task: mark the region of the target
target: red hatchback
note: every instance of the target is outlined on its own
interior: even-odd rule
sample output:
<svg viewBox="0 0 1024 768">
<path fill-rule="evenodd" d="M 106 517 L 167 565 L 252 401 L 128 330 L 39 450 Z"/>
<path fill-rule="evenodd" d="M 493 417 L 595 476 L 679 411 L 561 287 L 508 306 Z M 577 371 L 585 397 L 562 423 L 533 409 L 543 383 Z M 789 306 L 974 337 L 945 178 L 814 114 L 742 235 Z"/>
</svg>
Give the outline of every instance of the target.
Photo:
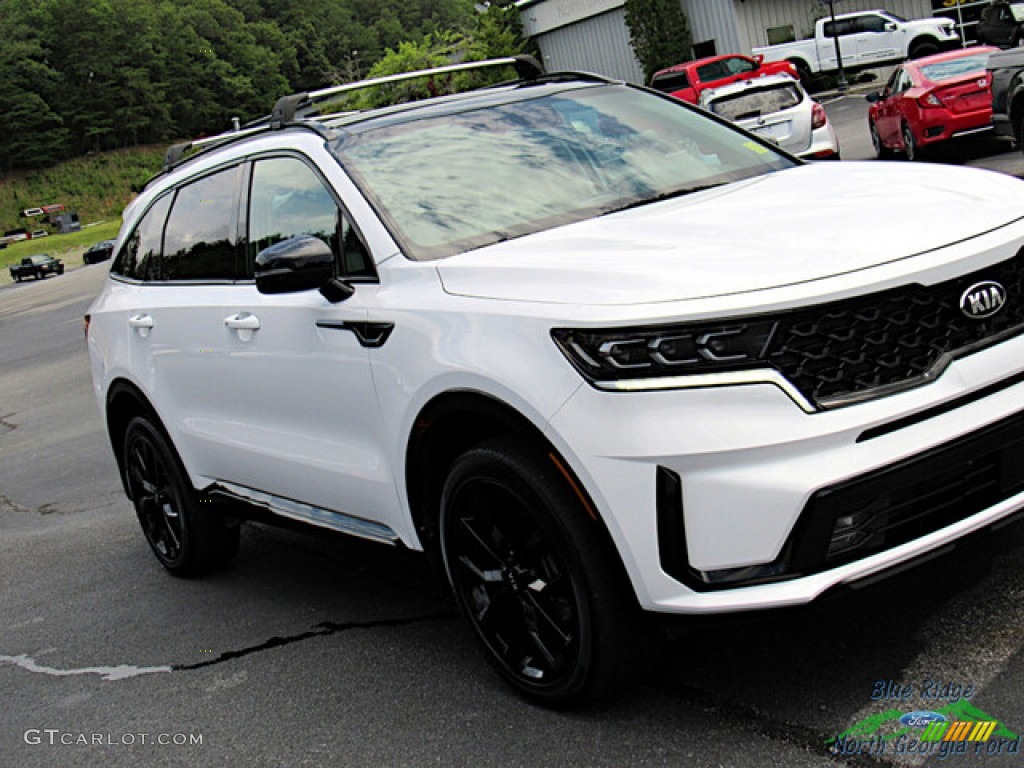
<svg viewBox="0 0 1024 768">
<path fill-rule="evenodd" d="M 695 104 L 699 102 L 700 95 L 703 91 L 723 86 L 739 80 L 756 78 L 768 75 L 784 73 L 798 80 L 798 74 L 794 65 L 787 61 L 763 63 L 763 56 L 750 57 L 734 54 L 703 58 L 682 63 L 655 73 L 651 81 L 651 87 L 681 100 Z"/>
<path fill-rule="evenodd" d="M 866 98 L 872 103 L 868 115 L 869 130 L 876 154 L 881 158 L 889 156 L 893 151 L 902 151 L 909 160 L 919 159 L 923 149 L 947 140 L 991 131 L 991 95 L 986 65 L 990 53 L 999 49 L 987 46 L 977 46 L 933 55 L 906 62 L 896 68 L 882 92 L 869 93 Z"/>
</svg>

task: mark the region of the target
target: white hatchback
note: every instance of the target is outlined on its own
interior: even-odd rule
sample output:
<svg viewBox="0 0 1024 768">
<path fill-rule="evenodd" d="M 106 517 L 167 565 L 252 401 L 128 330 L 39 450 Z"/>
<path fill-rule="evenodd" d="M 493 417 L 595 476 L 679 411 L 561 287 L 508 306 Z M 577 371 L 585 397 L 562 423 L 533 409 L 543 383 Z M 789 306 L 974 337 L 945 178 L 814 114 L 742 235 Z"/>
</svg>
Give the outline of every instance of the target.
<svg viewBox="0 0 1024 768">
<path fill-rule="evenodd" d="M 840 159 L 840 149 L 835 129 L 829 120 L 823 105 L 813 99 L 798 81 L 786 75 L 782 74 L 734 83 L 703 93 L 700 102 L 701 106 L 776 144 L 783 149 L 804 159 Z"/>
</svg>

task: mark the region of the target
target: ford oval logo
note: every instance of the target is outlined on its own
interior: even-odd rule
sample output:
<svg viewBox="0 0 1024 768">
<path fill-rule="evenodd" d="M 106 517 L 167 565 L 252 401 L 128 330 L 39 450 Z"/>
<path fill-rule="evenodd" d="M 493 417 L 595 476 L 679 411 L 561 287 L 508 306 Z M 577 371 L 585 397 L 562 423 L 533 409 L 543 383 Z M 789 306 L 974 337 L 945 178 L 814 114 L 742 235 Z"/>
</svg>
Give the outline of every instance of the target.
<svg viewBox="0 0 1024 768">
<path fill-rule="evenodd" d="M 992 281 L 986 281 L 972 285 L 962 295 L 960 301 L 960 307 L 964 315 L 972 319 L 985 319 L 999 312 L 1006 303 L 1007 295 L 1005 288 L 999 283 Z"/>
<path fill-rule="evenodd" d="M 914 728 L 923 728 L 933 722 L 945 722 L 947 718 L 943 715 L 937 712 L 931 711 L 916 711 L 907 713 L 900 717 L 900 723 L 906 726 Z"/>
</svg>

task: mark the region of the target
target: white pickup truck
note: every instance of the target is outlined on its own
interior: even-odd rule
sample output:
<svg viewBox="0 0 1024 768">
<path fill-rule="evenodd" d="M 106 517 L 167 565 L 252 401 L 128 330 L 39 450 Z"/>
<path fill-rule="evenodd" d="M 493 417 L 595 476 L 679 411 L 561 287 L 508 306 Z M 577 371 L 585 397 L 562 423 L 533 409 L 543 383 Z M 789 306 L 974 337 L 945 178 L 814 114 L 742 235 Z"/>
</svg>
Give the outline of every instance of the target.
<svg viewBox="0 0 1024 768">
<path fill-rule="evenodd" d="M 814 38 L 753 49 L 753 54 L 763 56 L 765 61 L 789 61 L 796 67 L 802 80 L 807 81 L 815 75 L 838 70 L 835 39 L 838 39 L 844 70 L 854 71 L 922 56 L 955 47 L 960 40 L 952 20 L 943 18 L 908 20 L 883 10 L 869 11 L 837 15 L 834 21 L 828 17 L 816 21 Z"/>
</svg>

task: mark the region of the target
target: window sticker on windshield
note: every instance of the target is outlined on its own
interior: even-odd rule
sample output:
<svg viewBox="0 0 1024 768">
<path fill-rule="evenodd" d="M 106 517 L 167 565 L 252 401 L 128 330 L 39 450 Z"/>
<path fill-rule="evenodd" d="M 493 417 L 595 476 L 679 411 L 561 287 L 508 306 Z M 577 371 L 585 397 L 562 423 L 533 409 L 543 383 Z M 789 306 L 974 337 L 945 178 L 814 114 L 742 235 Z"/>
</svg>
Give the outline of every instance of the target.
<svg viewBox="0 0 1024 768">
<path fill-rule="evenodd" d="M 769 150 L 763 146 L 753 141 L 749 141 L 744 143 L 745 147 L 758 154 L 768 154 Z"/>
</svg>

